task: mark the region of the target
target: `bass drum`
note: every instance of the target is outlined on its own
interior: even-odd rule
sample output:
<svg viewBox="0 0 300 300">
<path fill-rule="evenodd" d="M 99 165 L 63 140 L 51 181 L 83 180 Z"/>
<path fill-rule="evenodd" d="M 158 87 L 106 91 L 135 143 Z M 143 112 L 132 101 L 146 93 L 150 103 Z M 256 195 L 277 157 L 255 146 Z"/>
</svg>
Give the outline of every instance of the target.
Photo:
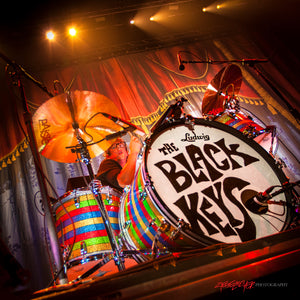
<svg viewBox="0 0 300 300">
<path fill-rule="evenodd" d="M 282 170 L 278 168 L 274 160 L 260 145 L 246 137 L 240 132 L 221 123 L 196 118 L 193 122 L 182 120 L 160 126 L 146 142 L 145 152 L 133 183 L 121 202 L 120 213 L 120 228 L 123 235 L 132 248 L 139 249 L 151 248 L 155 244 L 159 247 L 170 249 L 205 246 L 220 242 L 229 243 L 238 243 L 267 236 L 284 230 L 288 227 L 290 220 L 290 209 L 288 204 L 291 200 L 290 194 L 285 193 L 280 194 L 264 205 L 257 205 L 254 196 L 272 186 L 279 187 L 287 180 Z"/>
</svg>

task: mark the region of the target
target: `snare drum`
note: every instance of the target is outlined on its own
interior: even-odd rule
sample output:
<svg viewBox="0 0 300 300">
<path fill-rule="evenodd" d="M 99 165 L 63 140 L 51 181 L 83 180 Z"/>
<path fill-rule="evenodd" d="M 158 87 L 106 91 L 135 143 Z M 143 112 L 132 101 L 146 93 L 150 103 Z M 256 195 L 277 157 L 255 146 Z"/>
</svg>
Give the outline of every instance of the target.
<svg viewBox="0 0 300 300">
<path fill-rule="evenodd" d="M 127 241 L 133 248 L 140 249 L 152 248 L 155 243 L 159 247 L 171 249 L 184 247 L 205 246 L 220 242 L 231 243 L 243 242 L 273 234 L 286 229 L 290 220 L 289 195 L 284 193 L 277 196 L 263 207 L 256 207 L 253 198 L 258 192 L 262 192 L 271 186 L 280 186 L 287 180 L 283 172 L 276 165 L 273 159 L 261 146 L 238 131 L 219 122 L 196 119 L 193 122 L 182 120 L 160 126 L 146 142 L 146 147 L 142 161 L 138 169 L 133 183 L 121 202 L 120 215 L 120 225 L 121 231 Z"/>
<path fill-rule="evenodd" d="M 111 251 L 111 248 L 109 240 L 97 202 L 91 190 L 84 189 L 78 189 L 65 193 L 54 206 L 56 227 L 59 243 L 65 247 L 72 249 L 68 262 L 70 266 L 77 264 L 99 257 L 104 253 Z M 117 236 L 120 232 L 118 219 L 119 213 L 120 197 L 120 193 L 108 187 L 101 187 L 100 192 L 113 230 Z"/>
</svg>

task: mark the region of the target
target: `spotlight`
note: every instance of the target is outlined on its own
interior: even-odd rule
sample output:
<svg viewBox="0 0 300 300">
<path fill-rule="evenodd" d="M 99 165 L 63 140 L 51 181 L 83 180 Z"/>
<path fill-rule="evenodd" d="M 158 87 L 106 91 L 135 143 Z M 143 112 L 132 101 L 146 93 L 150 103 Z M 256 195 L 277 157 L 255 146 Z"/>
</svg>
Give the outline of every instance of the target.
<svg viewBox="0 0 300 300">
<path fill-rule="evenodd" d="M 216 8 L 219 9 L 221 8 L 221 5 L 217 5 Z"/>
<path fill-rule="evenodd" d="M 72 37 L 76 36 L 77 32 L 75 28 L 73 26 L 71 29 L 70 27 L 68 33 L 69 31 L 69 35 L 73 36 Z"/>
<path fill-rule="evenodd" d="M 205 12 L 208 10 L 205 8 L 203 8 L 202 11 Z"/>
<path fill-rule="evenodd" d="M 150 21 L 154 21 L 155 20 L 154 16 L 151 16 L 150 19 Z"/>
<path fill-rule="evenodd" d="M 135 22 L 133 18 L 131 21 L 130 19 L 130 24 L 134 24 Z"/>
<path fill-rule="evenodd" d="M 47 31 L 46 34 L 46 38 L 51 41 L 52 40 L 54 40 L 55 36 L 54 32 L 50 30 L 51 31 Z"/>
</svg>

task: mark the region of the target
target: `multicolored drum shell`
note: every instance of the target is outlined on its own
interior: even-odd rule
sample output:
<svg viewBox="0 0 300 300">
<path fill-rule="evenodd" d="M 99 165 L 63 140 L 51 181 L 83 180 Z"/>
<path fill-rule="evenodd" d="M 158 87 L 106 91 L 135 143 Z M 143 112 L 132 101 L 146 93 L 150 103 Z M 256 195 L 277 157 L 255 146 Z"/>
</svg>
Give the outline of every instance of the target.
<svg viewBox="0 0 300 300">
<path fill-rule="evenodd" d="M 214 121 L 222 123 L 235 129 L 241 132 L 249 138 L 251 138 L 261 146 L 267 151 L 273 154 L 276 154 L 278 142 L 275 132 L 275 126 L 270 126 L 274 129 L 267 129 L 258 124 L 249 116 L 241 112 L 237 113 L 233 115 L 231 112 L 226 111 L 214 118 Z"/>
<path fill-rule="evenodd" d="M 101 214 L 96 200 L 91 190 L 85 189 L 78 189 L 65 193 L 54 206 L 55 216 L 55 222 L 59 243 L 66 247 L 73 248 L 68 262 L 71 263 L 86 257 L 93 255 L 102 254 L 111 250 L 109 239 L 107 235 Z M 100 190 L 109 218 L 112 228 L 117 236 L 120 232 L 119 223 L 118 221 L 120 200 L 120 193 L 108 187 L 102 187 Z"/>
<path fill-rule="evenodd" d="M 233 114 L 227 112 L 223 112 L 221 115 L 217 116 L 214 120 L 215 121 L 225 124 L 240 131 L 245 135 L 250 134 L 254 136 L 252 137 L 255 137 L 265 132 L 263 127 L 262 127 L 253 121 L 249 116 L 245 115 L 242 113 L 238 113 L 234 115 L 231 115 Z"/>
</svg>

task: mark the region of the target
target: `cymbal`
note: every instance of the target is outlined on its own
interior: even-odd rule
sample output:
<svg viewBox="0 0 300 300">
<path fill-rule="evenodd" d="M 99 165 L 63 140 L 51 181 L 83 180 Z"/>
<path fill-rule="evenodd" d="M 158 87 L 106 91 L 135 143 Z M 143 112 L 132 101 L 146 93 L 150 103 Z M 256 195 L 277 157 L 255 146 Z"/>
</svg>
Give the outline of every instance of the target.
<svg viewBox="0 0 300 300">
<path fill-rule="evenodd" d="M 73 163 L 77 161 L 77 154 L 72 152 L 68 147 L 78 145 L 78 141 L 76 137 L 76 132 L 73 126 L 73 119 L 67 101 L 67 94 L 63 93 L 50 99 L 39 107 L 33 116 L 33 123 L 38 149 L 42 155 L 49 159 L 59 162 L 68 163 Z M 77 91 L 70 92 L 70 97 L 72 101 L 74 112 L 74 119 L 78 124 L 80 137 L 86 142 L 95 142 L 101 140 L 109 134 L 120 131 L 121 127 L 98 112 L 105 112 L 120 118 L 120 113 L 116 105 L 109 99 L 103 95 L 88 91 Z M 111 146 L 114 140 L 107 141 L 105 140 L 99 143 L 87 147 L 91 158 L 98 156 Z"/>
<path fill-rule="evenodd" d="M 225 99 L 226 95 L 233 96 L 238 94 L 242 83 L 242 74 L 241 70 L 239 66 L 232 64 L 230 64 L 220 70 L 215 76 L 210 83 L 207 88 L 202 101 L 202 115 L 216 115 L 221 112 L 225 110 Z"/>
</svg>

